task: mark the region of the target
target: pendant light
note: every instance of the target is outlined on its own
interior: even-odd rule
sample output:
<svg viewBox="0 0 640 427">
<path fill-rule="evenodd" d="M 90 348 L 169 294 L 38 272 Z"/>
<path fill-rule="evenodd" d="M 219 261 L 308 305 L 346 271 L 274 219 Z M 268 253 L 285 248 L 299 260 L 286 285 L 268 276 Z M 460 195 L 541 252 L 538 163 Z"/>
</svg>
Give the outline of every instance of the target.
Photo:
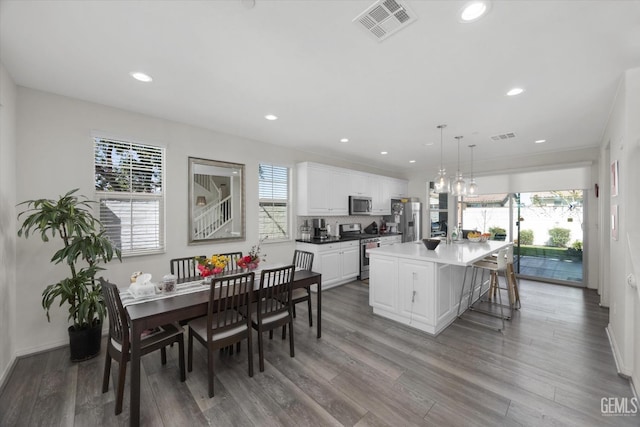
<svg viewBox="0 0 640 427">
<path fill-rule="evenodd" d="M 448 193 L 450 188 L 448 178 L 446 177 L 446 173 L 445 169 L 443 165 L 443 129 L 448 125 L 443 124 L 437 126 L 441 133 L 441 139 L 440 162 L 440 168 L 438 173 L 434 180 L 434 193 Z"/>
<path fill-rule="evenodd" d="M 453 196 L 462 196 L 466 195 L 466 185 L 461 172 L 460 171 L 460 141 L 464 136 L 456 136 L 455 138 L 458 142 L 458 167 L 455 181 L 451 184 L 451 192 Z"/>
<path fill-rule="evenodd" d="M 476 145 L 473 144 L 468 146 L 471 150 L 471 164 L 470 181 L 469 185 L 467 189 L 467 197 L 477 197 L 478 195 L 477 190 L 478 192 L 477 185 L 473 173 L 473 150 Z"/>
</svg>

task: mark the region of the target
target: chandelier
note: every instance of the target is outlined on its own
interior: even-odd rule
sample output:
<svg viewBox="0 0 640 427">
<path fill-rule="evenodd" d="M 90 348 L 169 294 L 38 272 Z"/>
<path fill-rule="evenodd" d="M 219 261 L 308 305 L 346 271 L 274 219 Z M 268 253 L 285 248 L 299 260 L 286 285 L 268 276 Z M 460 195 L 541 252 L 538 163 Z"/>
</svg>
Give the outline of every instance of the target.
<svg viewBox="0 0 640 427">
<path fill-rule="evenodd" d="M 473 173 L 473 148 L 477 145 L 473 144 L 468 146 L 471 150 L 471 163 L 470 180 L 469 185 L 467 189 L 467 197 L 477 197 L 478 195 L 478 190 Z"/>
<path fill-rule="evenodd" d="M 443 124 L 436 127 L 440 130 L 441 135 L 440 164 L 440 168 L 438 173 L 434 180 L 434 193 L 448 193 L 450 188 L 449 181 L 446 176 L 446 172 L 443 163 L 443 129 L 448 125 Z"/>
<path fill-rule="evenodd" d="M 457 149 L 458 153 L 458 165 L 457 170 L 456 177 L 455 181 L 451 184 L 451 194 L 454 196 L 462 196 L 466 195 L 467 189 L 466 184 L 460 171 L 460 141 L 464 136 L 456 136 L 455 139 L 457 139 L 458 145 Z"/>
</svg>

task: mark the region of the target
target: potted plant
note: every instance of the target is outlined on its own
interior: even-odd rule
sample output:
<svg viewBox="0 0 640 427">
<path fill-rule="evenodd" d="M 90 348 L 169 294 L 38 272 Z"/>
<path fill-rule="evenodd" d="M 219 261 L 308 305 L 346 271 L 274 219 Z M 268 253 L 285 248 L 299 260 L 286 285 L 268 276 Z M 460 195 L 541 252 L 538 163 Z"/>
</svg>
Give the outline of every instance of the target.
<svg viewBox="0 0 640 427">
<path fill-rule="evenodd" d="M 93 216 L 91 208 L 92 201 L 83 196 L 73 195 L 79 189 L 73 189 L 57 200 L 42 199 L 25 201 L 17 206 L 28 205 L 26 209 L 17 216 L 19 220 L 21 216 L 27 215 L 18 231 L 18 235 L 28 238 L 31 233 L 39 233 L 42 240 L 47 243 L 50 237 L 59 237 L 64 245 L 52 256 L 51 261 L 56 264 L 63 263 L 68 264 L 71 275 L 56 283 L 50 284 L 42 292 L 42 305 L 46 312 L 47 318 L 50 322 L 49 310 L 55 301 L 59 300 L 59 305 L 68 304 L 68 319 L 74 323 L 68 328 L 72 361 L 80 361 L 96 356 L 100 351 L 102 324 L 106 311 L 102 295 L 101 286 L 94 279 L 97 272 L 104 269 L 98 264 L 111 261 L 115 255 L 121 261 L 121 252 L 106 235 L 102 223 Z"/>
</svg>

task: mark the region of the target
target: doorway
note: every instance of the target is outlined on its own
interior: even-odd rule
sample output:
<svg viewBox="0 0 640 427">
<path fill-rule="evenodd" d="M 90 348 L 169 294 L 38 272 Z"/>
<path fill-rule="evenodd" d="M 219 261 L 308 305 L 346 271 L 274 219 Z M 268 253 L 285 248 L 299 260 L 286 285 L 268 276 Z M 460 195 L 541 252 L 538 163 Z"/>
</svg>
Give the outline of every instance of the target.
<svg viewBox="0 0 640 427">
<path fill-rule="evenodd" d="M 585 286 L 583 258 L 584 242 L 583 234 L 584 214 L 584 192 L 579 190 L 519 193 L 507 193 L 484 195 L 460 200 L 458 207 L 458 217 L 464 229 L 491 233 L 491 239 L 512 241 L 514 245 L 515 267 L 516 271 L 521 277 L 542 281 L 580 286 Z"/>
</svg>

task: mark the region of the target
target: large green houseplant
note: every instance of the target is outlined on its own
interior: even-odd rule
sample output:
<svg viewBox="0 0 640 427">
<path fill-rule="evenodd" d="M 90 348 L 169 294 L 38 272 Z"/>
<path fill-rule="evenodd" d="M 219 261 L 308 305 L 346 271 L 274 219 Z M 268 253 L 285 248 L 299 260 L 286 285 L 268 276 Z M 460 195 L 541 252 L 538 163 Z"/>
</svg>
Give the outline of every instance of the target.
<svg viewBox="0 0 640 427">
<path fill-rule="evenodd" d="M 94 281 L 97 272 L 104 269 L 98 264 L 110 262 L 115 256 L 121 260 L 121 252 L 106 235 L 103 225 L 92 213 L 91 206 L 95 202 L 74 194 L 79 189 L 74 189 L 55 200 L 46 199 L 28 200 L 18 205 L 27 205 L 26 209 L 18 215 L 18 219 L 27 215 L 18 231 L 18 235 L 28 238 L 30 234 L 39 234 L 44 243 L 58 235 L 64 245 L 50 259 L 55 264 L 64 263 L 68 265 L 71 275 L 55 283 L 49 284 L 42 293 L 42 305 L 46 312 L 47 318 L 50 322 L 49 310 L 57 299 L 60 305 L 68 304 L 68 319 L 74 323 L 69 328 L 71 351 L 71 359 L 75 361 L 87 359 L 98 354 L 100 350 L 101 325 L 106 313 L 100 285 Z"/>
</svg>

